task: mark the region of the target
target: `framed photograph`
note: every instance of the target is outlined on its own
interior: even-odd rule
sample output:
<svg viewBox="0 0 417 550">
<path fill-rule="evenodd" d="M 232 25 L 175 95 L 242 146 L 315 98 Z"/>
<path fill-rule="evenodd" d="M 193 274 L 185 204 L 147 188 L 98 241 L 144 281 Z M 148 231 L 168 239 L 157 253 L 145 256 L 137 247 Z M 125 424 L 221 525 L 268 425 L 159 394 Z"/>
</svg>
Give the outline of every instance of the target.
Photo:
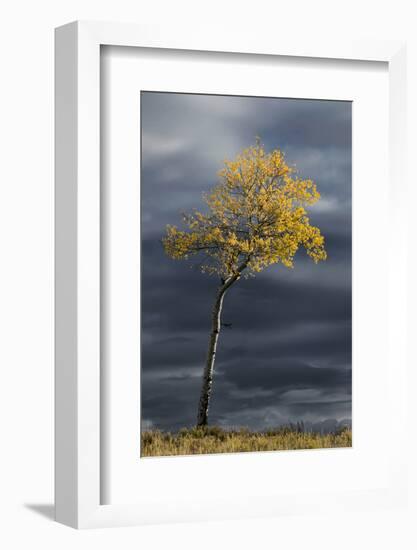
<svg viewBox="0 0 417 550">
<path fill-rule="evenodd" d="M 386 41 L 352 42 L 289 41 L 268 37 L 199 29 L 187 32 L 119 24 L 76 22 L 56 29 L 56 520 L 76 528 L 261 516 L 402 505 L 406 492 L 404 441 L 406 370 L 405 338 L 406 316 L 406 240 L 404 155 L 405 145 L 405 45 Z"/>
</svg>

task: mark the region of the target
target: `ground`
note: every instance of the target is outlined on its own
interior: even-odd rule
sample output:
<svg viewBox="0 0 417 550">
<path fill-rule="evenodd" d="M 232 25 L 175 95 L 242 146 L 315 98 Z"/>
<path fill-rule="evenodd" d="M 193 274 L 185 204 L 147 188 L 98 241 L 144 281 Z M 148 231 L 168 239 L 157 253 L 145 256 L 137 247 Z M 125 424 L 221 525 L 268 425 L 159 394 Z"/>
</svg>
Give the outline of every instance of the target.
<svg viewBox="0 0 417 550">
<path fill-rule="evenodd" d="M 158 431 L 142 431 L 141 457 L 225 453 L 309 449 L 352 447 L 352 432 L 348 429 L 344 429 L 336 433 L 324 434 L 304 431 L 293 427 L 280 428 L 262 432 L 253 432 L 246 429 L 232 430 L 225 430 L 216 426 L 211 427 L 186 429 L 181 430 L 177 433 L 173 433 Z"/>
</svg>

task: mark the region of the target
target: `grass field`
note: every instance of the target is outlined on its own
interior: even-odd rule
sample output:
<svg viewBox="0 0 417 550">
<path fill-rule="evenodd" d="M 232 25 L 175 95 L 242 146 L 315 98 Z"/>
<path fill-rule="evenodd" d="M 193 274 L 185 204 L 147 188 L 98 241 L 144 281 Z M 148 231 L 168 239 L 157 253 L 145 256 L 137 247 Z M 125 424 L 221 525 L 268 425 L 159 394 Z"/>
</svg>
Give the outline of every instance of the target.
<svg viewBox="0 0 417 550">
<path fill-rule="evenodd" d="M 295 428 L 287 427 L 261 432 L 252 432 L 246 429 L 234 430 L 226 430 L 213 426 L 214 427 L 184 429 L 176 433 L 156 431 L 142 431 L 141 457 L 227 453 L 265 451 L 305 449 L 336 448 L 352 447 L 352 432 L 348 428 L 333 434 L 323 434 L 301 431 Z"/>
</svg>

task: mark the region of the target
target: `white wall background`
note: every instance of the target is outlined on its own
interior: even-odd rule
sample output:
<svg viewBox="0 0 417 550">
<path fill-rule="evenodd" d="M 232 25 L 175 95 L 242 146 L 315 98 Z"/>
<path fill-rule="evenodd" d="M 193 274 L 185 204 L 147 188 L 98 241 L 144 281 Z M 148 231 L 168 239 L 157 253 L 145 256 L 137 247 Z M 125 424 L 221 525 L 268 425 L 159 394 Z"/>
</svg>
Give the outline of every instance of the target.
<svg viewBox="0 0 417 550">
<path fill-rule="evenodd" d="M 408 213 L 413 220 L 417 195 L 413 166 L 416 151 L 417 45 L 415 2 L 404 0 L 392 2 L 377 0 L 340 2 L 320 0 L 287 2 L 260 0 L 211 0 L 206 2 L 157 0 L 142 3 L 138 0 L 14 0 L 3 4 L 0 10 L 0 138 L 1 142 L 0 181 L 0 475 L 0 546 L 6 549 L 23 548 L 129 548 L 223 548 L 282 547 L 287 550 L 307 547 L 325 549 L 360 547 L 409 549 L 417 547 L 417 536 L 412 528 L 417 510 L 390 511 L 340 517 L 330 516 L 287 517 L 260 521 L 166 526 L 78 532 L 52 522 L 53 476 L 53 28 L 75 19 L 105 20 L 188 25 L 220 22 L 247 28 L 249 32 L 288 33 L 323 33 L 363 37 L 402 38 L 408 40 L 409 150 L 410 196 Z M 417 280 L 414 256 L 415 240 L 410 239 L 410 281 Z M 411 504 L 415 507 L 417 491 L 416 475 L 412 472 Z M 410 397 L 414 399 L 417 375 L 410 369 Z M 410 398 L 410 427 L 415 431 L 416 407 Z M 413 288 L 410 294 L 410 323 L 416 295 Z M 415 460 L 414 444 L 409 455 Z M 411 364 L 416 364 L 414 351 Z"/>
</svg>

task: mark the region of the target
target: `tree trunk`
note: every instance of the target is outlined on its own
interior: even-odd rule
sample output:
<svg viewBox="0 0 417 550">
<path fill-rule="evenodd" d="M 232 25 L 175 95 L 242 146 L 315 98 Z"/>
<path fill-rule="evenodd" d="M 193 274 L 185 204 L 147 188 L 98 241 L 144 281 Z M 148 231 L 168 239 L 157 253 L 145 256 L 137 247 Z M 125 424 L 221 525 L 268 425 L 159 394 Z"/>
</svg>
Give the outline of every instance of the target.
<svg viewBox="0 0 417 550">
<path fill-rule="evenodd" d="M 210 336 L 206 363 L 204 371 L 197 418 L 197 426 L 206 426 L 208 421 L 208 412 L 212 388 L 214 367 L 216 354 L 217 344 L 221 327 L 221 315 L 224 297 L 226 292 L 240 277 L 241 273 L 247 266 L 249 260 L 241 264 L 234 275 L 223 281 L 217 292 L 216 298 L 212 312 L 212 327 Z"/>
<path fill-rule="evenodd" d="M 199 404 L 197 420 L 197 426 L 203 426 L 207 425 L 208 413 L 209 405 L 212 389 L 214 366 L 218 339 L 221 327 L 221 315 L 224 296 L 226 292 L 225 285 L 222 285 L 218 290 L 212 312 L 212 325 L 208 348 L 206 364 L 205 366 Z"/>
</svg>

